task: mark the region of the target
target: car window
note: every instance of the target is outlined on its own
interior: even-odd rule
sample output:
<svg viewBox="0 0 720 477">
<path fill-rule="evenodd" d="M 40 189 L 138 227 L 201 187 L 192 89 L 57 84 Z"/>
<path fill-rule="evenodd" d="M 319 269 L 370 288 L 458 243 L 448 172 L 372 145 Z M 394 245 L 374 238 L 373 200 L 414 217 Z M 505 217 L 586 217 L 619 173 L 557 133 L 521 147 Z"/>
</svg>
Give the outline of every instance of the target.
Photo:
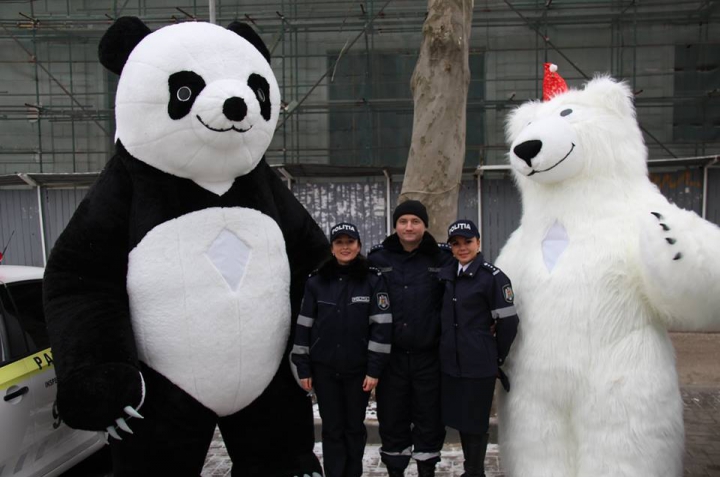
<svg viewBox="0 0 720 477">
<path fill-rule="evenodd" d="M 3 350 L 3 362 L 13 361 L 49 347 L 49 341 L 44 318 L 42 298 L 42 282 L 38 281 L 15 283 L 0 287 L 0 312 L 4 328 L 4 339 L 7 349 Z"/>
</svg>

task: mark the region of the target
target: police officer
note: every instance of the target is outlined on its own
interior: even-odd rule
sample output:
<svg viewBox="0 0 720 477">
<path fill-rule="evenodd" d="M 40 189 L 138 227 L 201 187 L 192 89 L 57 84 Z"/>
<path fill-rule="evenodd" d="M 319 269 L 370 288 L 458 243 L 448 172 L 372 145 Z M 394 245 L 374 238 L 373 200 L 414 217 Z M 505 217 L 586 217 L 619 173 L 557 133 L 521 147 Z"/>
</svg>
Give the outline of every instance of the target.
<svg viewBox="0 0 720 477">
<path fill-rule="evenodd" d="M 290 357 L 296 366 L 301 385 L 306 390 L 315 389 L 322 421 L 322 439 L 325 475 L 329 477 L 360 477 L 362 473 L 362 462 L 366 440 L 366 430 L 363 423 L 370 393 L 375 387 L 390 356 L 392 327 L 390 303 L 384 279 L 378 271 L 369 267 L 367 260 L 360 253 L 361 243 L 359 234 L 354 224 L 340 223 L 333 227 L 330 234 L 332 258 L 326 262 L 308 279 L 297 325 L 294 346 Z"/>
<path fill-rule="evenodd" d="M 502 383 L 508 391 L 509 384 L 499 368 L 506 358 L 517 331 L 518 320 L 513 303 L 513 294 L 511 282 L 503 272 L 484 260 L 480 250 L 479 233 L 475 224 L 468 220 L 459 220 L 450 225 L 448 232 L 448 241 L 455 259 L 454 263 L 443 269 L 440 276 L 445 288 L 441 315 L 442 333 L 440 348 L 442 375 L 442 414 L 445 425 L 457 429 L 460 434 L 464 458 L 465 477 L 484 477 L 484 461 L 488 438 L 488 426 L 496 378 L 502 375 Z"/>
<path fill-rule="evenodd" d="M 433 477 L 446 434 L 440 415 L 440 372 L 438 354 L 438 346 L 440 335 L 440 310 L 442 295 L 442 287 L 438 277 L 440 269 L 453 260 L 446 244 L 439 245 L 427 231 L 428 215 L 425 206 L 419 201 L 409 200 L 397 206 L 393 214 L 395 233 L 373 248 L 369 256 L 370 263 L 381 270 L 387 281 L 393 308 L 393 345 L 390 362 L 380 381 L 376 394 L 380 437 L 382 441 L 381 458 L 391 477 L 403 476 L 411 457 L 415 458 L 420 477 Z"/>
</svg>

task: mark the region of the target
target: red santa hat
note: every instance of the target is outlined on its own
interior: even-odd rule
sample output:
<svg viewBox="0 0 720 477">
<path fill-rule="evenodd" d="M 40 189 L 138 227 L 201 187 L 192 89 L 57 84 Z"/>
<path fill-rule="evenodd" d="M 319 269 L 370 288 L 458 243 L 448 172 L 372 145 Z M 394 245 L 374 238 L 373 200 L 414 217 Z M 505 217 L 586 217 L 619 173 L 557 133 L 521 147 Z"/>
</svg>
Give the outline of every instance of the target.
<svg viewBox="0 0 720 477">
<path fill-rule="evenodd" d="M 557 72 L 557 65 L 550 63 L 544 63 L 543 94 L 543 101 L 548 101 L 553 97 L 559 94 L 566 92 L 568 89 L 566 82 Z"/>
</svg>

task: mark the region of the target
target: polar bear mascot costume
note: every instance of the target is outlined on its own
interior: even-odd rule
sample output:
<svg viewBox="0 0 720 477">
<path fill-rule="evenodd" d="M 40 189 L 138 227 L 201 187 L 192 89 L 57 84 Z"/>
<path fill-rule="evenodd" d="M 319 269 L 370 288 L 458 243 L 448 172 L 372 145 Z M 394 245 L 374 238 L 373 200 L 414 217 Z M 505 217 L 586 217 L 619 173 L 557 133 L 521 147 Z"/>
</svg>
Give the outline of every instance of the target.
<svg viewBox="0 0 720 477">
<path fill-rule="evenodd" d="M 581 90 L 550 91 L 548 101 L 526 103 L 511 113 L 506 128 L 511 166 L 522 197 L 523 214 L 519 228 L 511 235 L 496 263 L 513 281 L 521 325 L 506 366 L 513 388 L 500 402 L 500 447 L 507 477 L 680 477 L 684 442 L 683 410 L 672 346 L 666 329 L 698 329 L 717 326 L 720 310 L 720 228 L 669 203 L 648 179 L 647 152 L 636 118 L 631 88 L 608 77 L 596 77 Z"/>
</svg>

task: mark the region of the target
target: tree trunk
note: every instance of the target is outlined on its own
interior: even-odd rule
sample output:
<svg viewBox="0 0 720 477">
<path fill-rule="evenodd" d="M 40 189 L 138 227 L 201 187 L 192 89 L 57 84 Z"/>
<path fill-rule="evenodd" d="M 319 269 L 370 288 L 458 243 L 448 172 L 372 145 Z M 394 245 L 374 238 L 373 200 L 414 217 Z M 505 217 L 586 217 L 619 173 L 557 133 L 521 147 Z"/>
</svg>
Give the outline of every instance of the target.
<svg viewBox="0 0 720 477">
<path fill-rule="evenodd" d="M 411 81 L 414 103 L 414 118 L 411 145 L 399 202 L 409 199 L 419 200 L 427 206 L 429 217 L 429 230 L 440 242 L 446 238 L 447 226 L 456 219 L 458 197 L 465 155 L 467 94 L 470 77 L 468 59 L 473 0 L 428 0 L 428 14 L 423 26 L 423 39 L 418 60 Z"/>
</svg>

